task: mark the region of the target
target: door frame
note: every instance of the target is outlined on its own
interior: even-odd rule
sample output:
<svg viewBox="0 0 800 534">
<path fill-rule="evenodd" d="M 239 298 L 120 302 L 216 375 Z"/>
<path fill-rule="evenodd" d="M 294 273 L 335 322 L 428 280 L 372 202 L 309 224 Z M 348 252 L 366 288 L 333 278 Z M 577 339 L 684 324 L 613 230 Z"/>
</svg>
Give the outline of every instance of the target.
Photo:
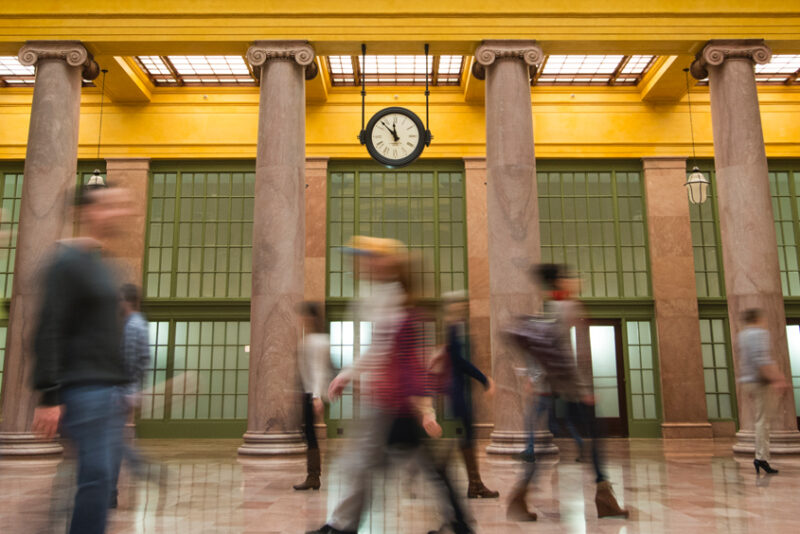
<svg viewBox="0 0 800 534">
<path fill-rule="evenodd" d="M 786 317 L 786 326 L 796 326 L 800 327 L 800 317 Z M 790 373 L 789 380 L 793 391 L 796 395 L 795 388 L 793 381 L 794 372 L 791 368 L 791 361 L 790 359 L 789 366 Z M 796 413 L 797 427 L 800 431 L 800 413 Z"/>
</svg>

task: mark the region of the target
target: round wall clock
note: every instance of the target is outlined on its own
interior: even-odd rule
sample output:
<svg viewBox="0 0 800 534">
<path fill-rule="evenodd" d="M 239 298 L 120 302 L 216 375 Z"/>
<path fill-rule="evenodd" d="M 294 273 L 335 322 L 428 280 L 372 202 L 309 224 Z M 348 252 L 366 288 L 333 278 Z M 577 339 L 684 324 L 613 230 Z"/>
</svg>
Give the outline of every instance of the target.
<svg viewBox="0 0 800 534">
<path fill-rule="evenodd" d="M 370 119 L 365 130 L 364 142 L 370 155 L 381 164 L 391 167 L 403 167 L 415 161 L 422 153 L 426 145 L 430 143 L 427 132 L 418 116 L 408 109 L 401 107 L 389 107 L 379 111 Z"/>
</svg>

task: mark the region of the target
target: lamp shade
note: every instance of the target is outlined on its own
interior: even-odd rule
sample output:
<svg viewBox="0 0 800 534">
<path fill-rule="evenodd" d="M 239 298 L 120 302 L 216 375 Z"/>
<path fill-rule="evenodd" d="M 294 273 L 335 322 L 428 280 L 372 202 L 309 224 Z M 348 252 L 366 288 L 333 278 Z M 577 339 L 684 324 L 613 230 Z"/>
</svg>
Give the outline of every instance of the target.
<svg viewBox="0 0 800 534">
<path fill-rule="evenodd" d="M 703 173 L 700 172 L 699 168 L 695 166 L 689 176 L 685 185 L 687 187 L 689 200 L 693 204 L 701 204 L 706 201 L 708 194 L 708 187 L 710 183 Z"/>
<path fill-rule="evenodd" d="M 106 184 L 103 178 L 99 169 L 95 169 L 92 176 L 88 179 L 87 186 L 94 187 L 105 187 Z"/>
</svg>

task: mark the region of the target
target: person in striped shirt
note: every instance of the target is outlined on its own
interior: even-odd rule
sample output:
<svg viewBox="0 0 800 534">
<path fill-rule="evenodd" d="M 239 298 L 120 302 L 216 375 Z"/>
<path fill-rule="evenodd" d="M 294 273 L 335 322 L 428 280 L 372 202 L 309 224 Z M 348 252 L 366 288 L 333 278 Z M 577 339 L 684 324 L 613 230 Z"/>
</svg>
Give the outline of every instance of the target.
<svg viewBox="0 0 800 534">
<path fill-rule="evenodd" d="M 347 250 L 359 260 L 357 273 L 371 282 L 372 304 L 364 308 L 372 310 L 372 314 L 358 319 L 373 322 L 372 345 L 352 368 L 343 371 L 331 382 L 328 395 L 333 402 L 352 380 L 369 376 L 369 392 L 361 391 L 370 400 L 368 413 L 362 415 L 356 438 L 346 460 L 345 481 L 342 497 L 332 512 L 326 524 L 307 534 L 330 534 L 355 533 L 368 500 L 367 486 L 375 469 L 384 466 L 388 447 L 392 445 L 417 451 L 420 464 L 434 472 L 453 511 L 452 527 L 457 534 L 471 532 L 451 485 L 433 459 L 429 449 L 423 446 L 426 437 L 439 438 L 442 432 L 433 407 L 429 377 L 423 358 L 424 340 L 422 319 L 412 304 L 412 291 L 408 273 L 408 255 L 403 244 L 394 240 L 357 236 L 351 240 Z"/>
</svg>

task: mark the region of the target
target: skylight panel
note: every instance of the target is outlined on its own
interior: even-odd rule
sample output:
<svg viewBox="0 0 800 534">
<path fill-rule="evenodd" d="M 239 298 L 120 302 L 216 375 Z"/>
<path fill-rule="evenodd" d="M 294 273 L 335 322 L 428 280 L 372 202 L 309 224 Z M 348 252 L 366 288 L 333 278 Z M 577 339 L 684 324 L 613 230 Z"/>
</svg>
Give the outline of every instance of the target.
<svg viewBox="0 0 800 534">
<path fill-rule="evenodd" d="M 136 56 L 138 62 L 156 85 L 255 85 L 255 80 L 252 76 L 243 56 L 176 56 Z"/>
<path fill-rule="evenodd" d="M 651 66 L 656 56 L 650 55 L 636 55 L 632 56 L 614 55 L 551 55 L 546 57 L 535 78 L 533 83 L 556 85 L 635 85 L 640 81 L 642 76 Z"/>
<path fill-rule="evenodd" d="M 769 63 L 763 65 L 755 64 L 756 82 L 770 84 L 796 84 L 800 73 L 800 55 L 773 55 Z"/>
<path fill-rule="evenodd" d="M 35 67 L 22 65 L 16 56 L 0 56 L 0 85 L 17 86 L 33 85 L 35 80 Z"/>
</svg>

